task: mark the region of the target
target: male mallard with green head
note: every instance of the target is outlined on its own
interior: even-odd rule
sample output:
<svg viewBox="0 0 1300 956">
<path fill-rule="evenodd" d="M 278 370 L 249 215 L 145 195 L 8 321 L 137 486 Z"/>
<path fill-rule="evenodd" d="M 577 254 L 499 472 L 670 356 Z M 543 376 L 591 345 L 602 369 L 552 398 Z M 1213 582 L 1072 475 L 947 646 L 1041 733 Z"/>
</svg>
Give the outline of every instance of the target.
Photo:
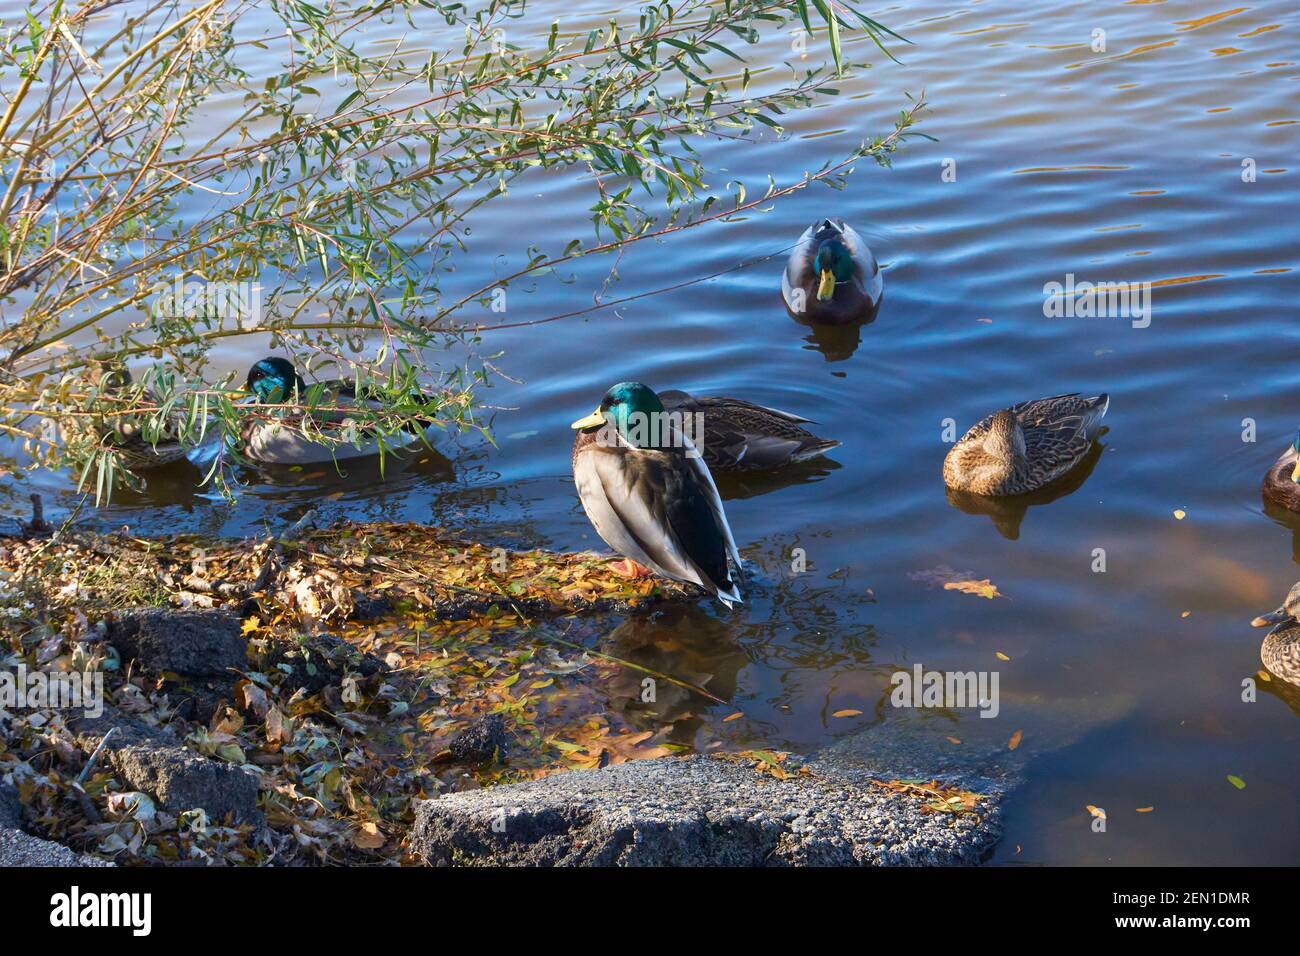
<svg viewBox="0 0 1300 956">
<path fill-rule="evenodd" d="M 707 468 L 689 438 L 676 427 L 656 392 L 637 382 L 624 382 L 609 388 L 597 410 L 572 424 L 577 433 L 571 458 L 575 482 L 583 508 L 599 536 L 617 552 L 668 578 L 701 586 L 729 606 L 742 600 L 727 560 L 738 570 L 742 564 L 717 489 Z"/>
<path fill-rule="evenodd" d="M 1256 627 L 1275 625 L 1261 645 L 1261 660 L 1270 674 L 1288 683 L 1300 686 L 1300 582 L 1291 588 L 1282 606 L 1270 613 L 1255 618 L 1251 623 Z"/>
<path fill-rule="evenodd" d="M 970 429 L 950 450 L 944 461 L 943 475 L 946 485 L 953 490 L 988 496 L 1007 496 L 1023 494 L 1041 488 L 1074 468 L 1086 455 L 1100 430 L 1100 423 L 1108 408 L 1108 394 L 1086 397 L 1074 393 L 1024 402 L 986 417 Z"/>
<path fill-rule="evenodd" d="M 882 275 L 874 255 L 855 230 L 840 219 L 827 218 L 814 223 L 804 232 L 789 258 L 782 279 L 782 293 L 787 307 L 796 317 L 818 323 L 845 324 L 872 319 L 879 307 L 883 288 Z"/>
<path fill-rule="evenodd" d="M 1266 474 L 1263 484 L 1263 494 L 1270 501 L 1290 511 L 1300 512 L 1300 434 L 1295 440 L 1274 463 Z"/>
<path fill-rule="evenodd" d="M 382 408 L 382 403 L 376 398 L 358 396 L 352 383 L 344 380 L 331 380 L 310 387 L 289 361 L 272 355 L 251 366 L 246 381 L 246 390 L 262 404 L 305 403 L 309 390 L 319 387 L 319 397 L 312 403 L 330 409 L 311 412 L 313 424 L 320 428 L 328 427 L 346 429 L 352 420 L 346 415 L 349 408 Z M 250 417 L 244 426 L 241 436 L 245 456 L 252 461 L 274 464 L 303 465 L 376 455 L 380 449 L 378 440 L 350 443 L 326 444 L 306 434 L 292 421 L 268 420 Z M 384 443 L 386 448 L 404 447 L 418 440 L 419 435 L 400 433 Z"/>
<path fill-rule="evenodd" d="M 824 454 L 839 445 L 838 441 L 820 438 L 801 426 L 813 422 L 792 413 L 731 397 L 693 396 L 677 389 L 658 393 L 667 412 L 699 417 L 704 435 L 694 434 L 707 467 L 712 473 L 770 470 L 809 460 Z"/>
</svg>

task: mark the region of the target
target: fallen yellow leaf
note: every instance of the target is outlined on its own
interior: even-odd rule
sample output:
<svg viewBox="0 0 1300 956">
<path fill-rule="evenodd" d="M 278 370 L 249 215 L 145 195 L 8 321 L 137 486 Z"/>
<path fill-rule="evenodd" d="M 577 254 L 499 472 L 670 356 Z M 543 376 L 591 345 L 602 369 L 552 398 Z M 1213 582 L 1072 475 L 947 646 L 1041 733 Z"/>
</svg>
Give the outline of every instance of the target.
<svg viewBox="0 0 1300 956">
<path fill-rule="evenodd" d="M 955 745 L 961 745 L 961 739 L 949 735 L 946 739 Z"/>
<path fill-rule="evenodd" d="M 1104 810 L 1098 807 L 1091 805 L 1087 805 L 1086 808 L 1092 816 L 1105 820 L 1107 818 Z"/>
<path fill-rule="evenodd" d="M 832 716 L 838 718 L 854 717 L 864 713 L 860 710 L 850 708 L 838 710 L 832 713 Z"/>
<path fill-rule="evenodd" d="M 999 660 L 1005 661 L 1009 661 L 1010 657 L 999 650 L 995 655 Z"/>
<path fill-rule="evenodd" d="M 1022 738 L 1022 731 L 1017 729 L 1013 734 L 1008 743 L 1008 747 L 1010 750 L 1014 750 L 1020 745 Z"/>
<path fill-rule="evenodd" d="M 978 581 L 973 580 L 951 581 L 944 583 L 944 590 L 956 590 L 962 593 L 973 594 L 990 600 L 997 597 L 1001 596 L 996 586 L 988 579 L 983 579 Z"/>
<path fill-rule="evenodd" d="M 1136 812 L 1141 813 L 1148 813 L 1154 810 L 1154 806 L 1149 806 L 1143 807 L 1136 808 Z"/>
<path fill-rule="evenodd" d="M 1178 520 L 1182 520 L 1186 517 L 1186 512 L 1181 509 L 1175 509 L 1173 513 L 1174 517 Z"/>
<path fill-rule="evenodd" d="M 744 716 L 743 712 L 738 711 L 729 715 L 723 719 L 723 722 L 729 722 L 740 718 Z"/>
</svg>

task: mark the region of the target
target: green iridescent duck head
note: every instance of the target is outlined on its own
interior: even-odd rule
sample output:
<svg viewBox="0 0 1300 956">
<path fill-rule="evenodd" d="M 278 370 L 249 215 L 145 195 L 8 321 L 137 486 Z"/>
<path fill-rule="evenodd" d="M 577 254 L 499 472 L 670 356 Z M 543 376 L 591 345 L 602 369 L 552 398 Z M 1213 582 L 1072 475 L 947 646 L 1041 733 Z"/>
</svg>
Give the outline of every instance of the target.
<svg viewBox="0 0 1300 956">
<path fill-rule="evenodd" d="M 665 411 L 662 401 L 652 389 L 638 382 L 623 382 L 613 386 L 607 391 L 598 408 L 589 415 L 572 423 L 571 428 L 585 431 L 611 425 L 626 442 L 635 447 L 645 448 L 656 447 L 661 430 L 657 425 Z"/>
<path fill-rule="evenodd" d="M 283 358 L 273 356 L 262 359 L 251 367 L 246 382 L 246 389 L 265 404 L 280 404 L 290 398 L 296 388 L 299 394 L 305 394 L 307 390 L 306 384 L 290 362 Z"/>
</svg>

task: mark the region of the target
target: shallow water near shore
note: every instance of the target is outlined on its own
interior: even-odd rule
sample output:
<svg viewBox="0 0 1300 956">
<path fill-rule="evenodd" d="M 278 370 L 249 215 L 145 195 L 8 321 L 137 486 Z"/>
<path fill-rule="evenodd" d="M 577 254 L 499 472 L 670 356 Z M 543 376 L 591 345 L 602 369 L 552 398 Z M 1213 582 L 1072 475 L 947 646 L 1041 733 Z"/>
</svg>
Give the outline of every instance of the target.
<svg viewBox="0 0 1300 956">
<path fill-rule="evenodd" d="M 1242 702 L 1242 683 L 1261 668 L 1253 616 L 1276 607 L 1300 574 L 1300 517 L 1264 509 L 1258 481 L 1300 425 L 1294 304 L 1300 297 L 1296 150 L 1300 142 L 1300 12 L 1293 3 L 1117 2 L 1087 5 L 927 2 L 863 10 L 910 39 L 895 64 L 856 42 L 849 56 L 873 60 L 824 106 L 790 117 L 788 137 L 704 146 L 716 187 L 740 178 L 754 191 L 770 172 L 782 186 L 891 125 L 908 92 L 927 94 L 919 132 L 888 170 L 861 163 L 843 192 L 814 186 L 760 214 L 628 248 L 606 298 L 682 286 L 586 316 L 484 333 L 482 352 L 518 383 L 499 378 L 479 396 L 492 407 L 497 448 L 472 437 L 433 436 L 436 449 L 379 470 L 363 463 L 252 477 L 233 506 L 197 493 L 186 467 L 155 477 L 144 495 L 123 495 L 91 520 L 108 527 L 244 535 L 291 522 L 310 506 L 329 518 L 434 522 L 489 542 L 575 550 L 602 547 L 579 507 L 569 471 L 570 422 L 588 412 L 616 380 L 741 397 L 815 418 L 818 433 L 844 442 L 826 461 L 782 477 L 722 481 L 729 519 L 747 562 L 746 604 L 730 612 L 713 603 L 609 622 L 598 649 L 706 687 L 725 707 L 673 687 L 652 708 L 639 703 L 640 673 L 608 686 L 608 702 L 640 726 L 701 750 L 759 747 L 811 752 L 855 734 L 865 743 L 891 735 L 890 675 L 898 670 L 998 671 L 1001 701 L 996 719 L 972 709 L 924 713 L 937 755 L 993 733 L 1026 752 L 1025 785 L 1010 797 L 995 862 L 1010 864 L 1293 864 L 1300 860 L 1300 694 L 1260 681 L 1257 702 Z M 960 433 L 985 413 L 1023 399 L 1073 390 L 1110 393 L 1109 431 L 1071 488 L 991 512 L 947 496 L 940 477 L 945 419 Z M 781 254 L 816 216 L 843 216 L 866 237 L 885 270 L 885 301 L 874 323 L 837 334 L 795 324 L 780 303 Z M 448 291 L 465 291 L 522 260 L 527 243 L 556 248 L 588 231 L 591 184 L 576 176 L 545 176 L 481 213 Z M 1045 318 L 1043 286 L 1075 280 L 1152 282 L 1150 327 L 1122 318 Z M 527 322 L 589 306 L 614 264 L 606 259 L 511 287 L 507 322 Z M 545 31 L 553 8 L 572 31 L 605 23 L 612 5 L 538 3 L 536 30 Z M 784 76 L 790 38 L 778 36 L 746 54 Z M 256 336 L 219 353 L 225 368 L 245 368 L 268 351 Z M 62 506 L 74 502 L 64 475 L 26 482 Z M 995 599 L 942 588 L 946 577 L 991 581 Z M 1070 740 L 1041 715 L 1054 707 L 1077 720 Z M 374 24 L 377 47 L 403 33 L 403 24 Z M 1088 804 L 1107 811 L 1107 832 L 1092 832 Z M 1106 52 L 1090 49 L 1095 29 L 1106 30 Z"/>
</svg>

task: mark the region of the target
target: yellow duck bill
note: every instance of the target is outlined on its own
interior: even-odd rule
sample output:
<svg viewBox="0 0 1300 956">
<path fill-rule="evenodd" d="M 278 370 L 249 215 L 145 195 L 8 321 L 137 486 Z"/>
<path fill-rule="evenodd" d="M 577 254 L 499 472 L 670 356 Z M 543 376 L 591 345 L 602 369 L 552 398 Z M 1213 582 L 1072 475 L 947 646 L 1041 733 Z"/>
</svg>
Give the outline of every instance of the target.
<svg viewBox="0 0 1300 956">
<path fill-rule="evenodd" d="M 817 292 L 817 298 L 821 301 L 828 301 L 833 298 L 836 282 L 835 273 L 828 269 L 822 269 L 820 276 L 820 281 Z"/>
<path fill-rule="evenodd" d="M 587 416 L 571 423 L 571 428 L 577 430 L 583 430 L 591 428 L 603 426 L 605 423 L 605 419 L 601 410 L 598 408 Z"/>
</svg>

